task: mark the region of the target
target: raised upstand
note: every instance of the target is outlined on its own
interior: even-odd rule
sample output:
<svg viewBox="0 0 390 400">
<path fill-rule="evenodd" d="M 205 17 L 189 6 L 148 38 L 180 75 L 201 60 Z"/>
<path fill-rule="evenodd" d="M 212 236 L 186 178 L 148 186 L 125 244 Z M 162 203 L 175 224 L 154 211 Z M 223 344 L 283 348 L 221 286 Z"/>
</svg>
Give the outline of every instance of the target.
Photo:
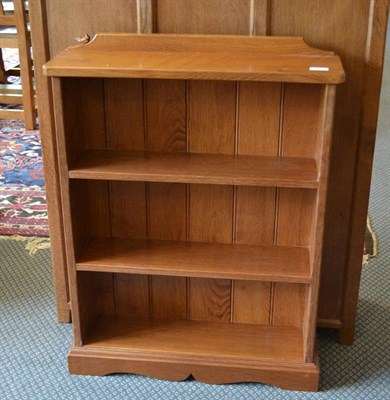
<svg viewBox="0 0 390 400">
<path fill-rule="evenodd" d="M 336 85 L 345 79 L 340 59 L 332 53 L 310 48 L 299 38 L 189 35 L 164 35 L 100 34 L 89 44 L 65 50 L 44 66 L 45 72 L 53 81 L 57 136 L 74 333 L 74 344 L 69 355 L 70 373 L 100 375 L 121 372 L 137 373 L 169 380 L 183 380 L 191 376 L 206 383 L 261 382 L 296 390 L 318 390 L 318 372 L 315 325 L 320 272 L 324 215 Z"/>
</svg>

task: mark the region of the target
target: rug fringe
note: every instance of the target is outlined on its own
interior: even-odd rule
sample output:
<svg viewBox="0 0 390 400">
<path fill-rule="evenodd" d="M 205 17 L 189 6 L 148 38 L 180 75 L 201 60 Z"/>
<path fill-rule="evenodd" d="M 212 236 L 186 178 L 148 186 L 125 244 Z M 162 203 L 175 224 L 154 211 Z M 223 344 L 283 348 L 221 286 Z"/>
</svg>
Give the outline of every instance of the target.
<svg viewBox="0 0 390 400">
<path fill-rule="evenodd" d="M 373 254 L 364 254 L 363 257 L 362 265 L 364 266 L 368 265 L 369 260 L 376 257 L 378 252 L 377 245 L 377 237 L 372 227 L 372 225 L 371 220 L 369 216 L 367 216 L 367 228 L 369 231 L 372 237 L 373 243 Z"/>
<path fill-rule="evenodd" d="M 0 236 L 0 240 L 7 240 L 23 242 L 27 242 L 25 246 L 25 248 L 29 253 L 30 256 L 33 256 L 37 251 L 50 248 L 50 239 L 46 237 L 30 237 L 17 235 L 13 235 L 11 236 Z"/>
</svg>

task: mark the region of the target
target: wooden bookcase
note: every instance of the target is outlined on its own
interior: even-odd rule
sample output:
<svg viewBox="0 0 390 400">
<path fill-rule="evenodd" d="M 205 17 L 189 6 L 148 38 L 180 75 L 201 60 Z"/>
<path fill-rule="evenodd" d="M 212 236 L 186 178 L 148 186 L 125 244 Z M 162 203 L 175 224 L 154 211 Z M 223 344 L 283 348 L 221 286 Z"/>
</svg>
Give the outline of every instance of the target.
<svg viewBox="0 0 390 400">
<path fill-rule="evenodd" d="M 257 381 L 292 389 L 315 390 L 319 387 L 315 329 L 327 180 L 336 84 L 343 82 L 344 72 L 339 58 L 332 53 L 310 48 L 299 38 L 230 36 L 99 34 L 90 44 L 65 50 L 45 65 L 45 74 L 53 79 L 56 125 L 74 332 L 74 344 L 69 355 L 69 368 L 71 373 L 101 375 L 118 372 L 136 373 L 172 380 L 182 380 L 192 375 L 198 380 L 210 383 Z"/>
</svg>

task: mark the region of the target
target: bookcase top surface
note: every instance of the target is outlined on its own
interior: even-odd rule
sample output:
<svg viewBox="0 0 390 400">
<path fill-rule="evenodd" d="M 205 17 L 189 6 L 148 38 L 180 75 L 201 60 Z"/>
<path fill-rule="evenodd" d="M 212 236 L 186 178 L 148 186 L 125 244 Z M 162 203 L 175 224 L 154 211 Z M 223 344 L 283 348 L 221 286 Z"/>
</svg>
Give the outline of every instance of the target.
<svg viewBox="0 0 390 400">
<path fill-rule="evenodd" d="M 290 82 L 305 83 L 334 84 L 342 83 L 346 77 L 339 57 L 332 52 L 311 48 L 300 37 L 277 37 L 212 35 L 138 34 L 104 34 L 97 34 L 89 44 L 67 48 L 43 66 L 46 76 L 59 77 L 143 78 L 168 79 L 181 79 Z"/>
</svg>

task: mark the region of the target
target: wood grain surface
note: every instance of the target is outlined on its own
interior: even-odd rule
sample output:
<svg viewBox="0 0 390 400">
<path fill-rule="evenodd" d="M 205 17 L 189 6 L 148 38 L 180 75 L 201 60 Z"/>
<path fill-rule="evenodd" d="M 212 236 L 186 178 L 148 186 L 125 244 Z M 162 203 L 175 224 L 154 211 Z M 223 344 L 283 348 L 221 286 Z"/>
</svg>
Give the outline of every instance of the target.
<svg viewBox="0 0 390 400">
<path fill-rule="evenodd" d="M 139 32 L 190 33 L 300 35 L 311 45 L 320 48 L 334 50 L 341 55 L 348 77 L 346 84 L 339 89 L 335 122 L 337 137 L 333 146 L 330 201 L 328 207 L 324 249 L 323 268 L 324 272 L 321 282 L 319 313 L 321 324 L 342 329 L 350 343 L 352 339 L 361 264 L 360 260 L 367 202 L 361 200 L 362 196 L 368 197 L 370 167 L 372 160 L 372 150 L 367 151 L 366 141 L 373 142 L 376 122 L 389 0 L 349 0 L 341 2 L 303 0 L 295 4 L 285 0 L 212 1 L 189 1 L 159 0 L 154 2 L 141 0 L 138 15 L 135 1 L 115 0 L 115 8 L 101 3 L 97 8 L 95 0 L 72 0 L 65 2 L 61 0 L 38 0 L 30 3 L 30 14 L 37 84 L 39 88 L 40 126 L 45 133 L 42 137 L 46 180 L 52 182 L 47 184 L 47 193 L 52 237 L 52 250 L 58 302 L 58 317 L 64 321 L 69 320 L 66 268 L 63 238 L 61 234 L 62 216 L 59 200 L 60 186 L 58 176 L 54 173 L 57 166 L 57 152 L 54 138 L 50 83 L 40 72 L 39 66 L 61 50 L 73 43 L 73 39 L 87 32 L 91 37 L 98 32 L 137 31 L 137 21 L 141 21 Z M 356 160 L 354 147 L 357 142 L 365 160 L 364 165 Z M 358 212 L 353 213 L 353 229 L 349 228 L 351 197 Z M 356 164 L 363 166 L 356 171 L 355 186 L 364 185 L 352 193 L 354 168 Z M 72 24 L 63 24 L 63 15 L 71 16 Z M 367 101 L 362 102 L 362 84 L 366 87 Z M 365 122 L 366 130 L 359 128 L 360 115 Z M 348 254 L 355 255 L 350 257 L 347 272 L 345 260 Z M 344 35 L 346 24 L 352 33 Z M 344 291 L 346 284 L 350 289 Z M 354 232 L 350 239 L 349 232 Z"/>
<path fill-rule="evenodd" d="M 55 57 L 44 65 L 44 72 L 47 76 L 140 78 L 221 80 L 326 83 L 342 83 L 345 78 L 343 69 L 339 58 L 333 54 L 309 48 L 301 38 L 242 37 L 214 36 L 211 40 L 205 35 L 183 35 L 124 35 L 99 34 L 87 45 L 70 48 Z M 106 62 L 108 56 L 111 63 Z"/>
<path fill-rule="evenodd" d="M 224 185 L 269 186 L 314 188 L 318 187 L 318 179 L 317 166 L 315 160 L 311 158 L 289 157 L 239 156 L 219 154 L 195 154 L 148 152 L 100 151 L 86 151 L 75 164 L 71 166 L 69 173 L 70 178 L 80 179 L 157 182 L 213 184 Z M 209 132 L 204 136 L 217 137 L 212 140 L 218 140 L 219 131 L 215 130 L 216 134 Z M 198 139 L 191 135 L 191 143 Z M 232 141 L 229 145 L 232 149 L 234 145 Z M 215 149 L 216 145 L 210 144 L 211 148 Z"/>
<path fill-rule="evenodd" d="M 131 351 L 132 349 L 155 353 L 164 352 L 169 352 L 173 355 L 195 355 L 200 358 L 207 356 L 229 360 L 239 359 L 256 361 L 272 360 L 302 362 L 302 334 L 300 329 L 294 328 L 249 325 L 245 324 L 224 324 L 212 322 L 182 321 L 161 321 L 129 319 L 129 321 L 112 318 L 100 318 L 89 336 L 85 346 L 89 348 L 99 348 Z"/>
<path fill-rule="evenodd" d="M 93 239 L 85 252 L 77 259 L 77 270 L 83 270 L 143 274 L 184 276 L 259 280 L 293 282 L 310 282 L 309 252 L 307 248 L 301 247 L 238 245 L 176 242 L 172 240 L 156 240 L 152 241 L 120 239 L 101 239 Z"/>
</svg>

